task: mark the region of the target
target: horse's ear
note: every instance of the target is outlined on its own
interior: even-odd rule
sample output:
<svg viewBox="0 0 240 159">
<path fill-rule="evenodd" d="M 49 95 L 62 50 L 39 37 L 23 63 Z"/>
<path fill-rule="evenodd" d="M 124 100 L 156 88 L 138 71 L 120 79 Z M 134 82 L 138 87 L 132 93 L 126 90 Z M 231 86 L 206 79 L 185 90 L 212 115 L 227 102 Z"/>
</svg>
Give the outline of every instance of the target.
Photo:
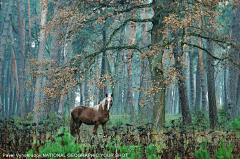
<svg viewBox="0 0 240 159">
<path fill-rule="evenodd" d="M 111 97 L 113 97 L 113 93 L 112 92 Z"/>
<path fill-rule="evenodd" d="M 106 92 L 106 97 L 108 97 L 108 94 Z"/>
</svg>

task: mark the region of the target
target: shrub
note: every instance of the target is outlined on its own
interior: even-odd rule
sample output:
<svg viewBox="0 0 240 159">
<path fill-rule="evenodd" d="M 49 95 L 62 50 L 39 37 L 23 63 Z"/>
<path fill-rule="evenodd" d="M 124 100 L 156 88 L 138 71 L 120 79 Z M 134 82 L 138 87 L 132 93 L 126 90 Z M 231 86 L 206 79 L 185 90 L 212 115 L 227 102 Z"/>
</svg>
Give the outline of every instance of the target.
<svg viewBox="0 0 240 159">
<path fill-rule="evenodd" d="M 67 132 L 66 131 L 62 129 L 62 133 L 54 136 L 52 140 L 47 140 L 45 146 L 43 147 L 44 146 L 37 147 L 39 146 L 35 143 L 33 143 L 33 147 L 35 147 L 35 149 L 27 152 L 28 155 L 38 154 L 44 157 L 44 156 L 51 159 L 57 157 L 52 156 L 52 154 L 60 154 L 67 155 L 65 154 L 80 152 L 78 151 L 84 148 L 79 144 L 75 144 L 75 138 Z M 78 158 L 80 157 L 75 157 Z M 30 156 L 29 158 L 31 158 Z"/>
<path fill-rule="evenodd" d="M 236 117 L 234 121 L 230 123 L 230 126 L 233 131 L 238 132 L 240 133 L 240 115 Z"/>
<path fill-rule="evenodd" d="M 227 147 L 229 148 L 226 148 L 225 143 L 225 141 L 221 140 L 221 144 L 219 150 L 216 152 L 215 157 L 217 159 L 231 159 L 232 157 L 231 158 L 231 153 L 233 149 L 233 144 L 229 143 L 231 144 Z"/>
<path fill-rule="evenodd" d="M 207 150 L 207 141 L 205 140 L 202 141 L 202 146 L 201 150 L 197 150 L 195 153 L 195 157 L 198 159 L 211 159 L 209 156 L 209 152 Z"/>
</svg>

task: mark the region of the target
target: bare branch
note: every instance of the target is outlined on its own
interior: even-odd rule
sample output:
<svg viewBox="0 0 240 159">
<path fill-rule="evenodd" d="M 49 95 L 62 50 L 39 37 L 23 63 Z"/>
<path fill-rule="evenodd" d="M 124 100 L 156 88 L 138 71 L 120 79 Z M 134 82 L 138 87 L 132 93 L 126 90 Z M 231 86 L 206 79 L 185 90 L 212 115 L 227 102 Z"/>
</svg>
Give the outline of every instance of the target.
<svg viewBox="0 0 240 159">
<path fill-rule="evenodd" d="M 133 49 L 138 51 L 142 53 L 141 48 L 137 47 L 139 46 L 132 45 L 134 46 L 119 46 L 105 47 L 103 48 L 99 51 L 93 53 L 84 57 L 81 61 L 76 64 L 77 65 L 81 64 L 82 62 L 89 58 L 92 58 L 96 56 L 105 51 L 110 50 L 120 50 L 129 49 Z"/>
<path fill-rule="evenodd" d="M 213 55 L 206 49 L 194 44 L 191 44 L 186 42 L 182 42 L 182 44 L 185 44 L 189 46 L 195 47 L 204 51 L 213 58 L 217 60 L 222 61 L 228 59 L 228 61 L 229 61 L 236 66 L 240 68 L 240 65 L 239 65 L 228 58 L 227 56 L 223 58 L 220 58 Z"/>
<path fill-rule="evenodd" d="M 110 36 L 109 40 L 108 41 L 105 46 L 105 47 L 109 45 L 111 41 L 115 34 L 129 22 L 131 21 L 136 22 L 150 22 L 148 21 L 153 22 L 153 19 L 149 18 L 151 19 L 135 19 L 129 18 L 131 19 L 128 19 L 121 25 L 116 29 L 114 31 Z"/>
</svg>

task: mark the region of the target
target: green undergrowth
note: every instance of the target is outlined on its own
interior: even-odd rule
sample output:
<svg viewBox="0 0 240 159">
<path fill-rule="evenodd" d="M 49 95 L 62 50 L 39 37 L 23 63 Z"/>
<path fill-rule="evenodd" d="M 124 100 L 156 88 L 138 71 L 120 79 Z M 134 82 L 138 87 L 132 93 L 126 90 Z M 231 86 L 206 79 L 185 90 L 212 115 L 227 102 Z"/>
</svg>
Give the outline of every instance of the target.
<svg viewBox="0 0 240 159">
<path fill-rule="evenodd" d="M 238 115 L 233 122 L 230 123 L 230 127 L 233 131 L 237 132 L 240 137 L 240 115 Z"/>
<path fill-rule="evenodd" d="M 166 115 L 166 126 L 161 130 L 157 130 L 151 127 L 149 123 L 146 123 L 142 125 L 128 122 L 129 116 L 124 119 L 122 115 L 112 115 L 110 118 L 111 123 L 107 127 L 107 138 L 103 138 L 102 129 L 101 125 L 98 129 L 98 136 L 91 140 L 93 129 L 93 127 L 83 124 L 80 129 L 80 135 L 81 141 L 73 137 L 69 133 L 69 116 L 63 118 L 62 120 L 56 121 L 56 114 L 53 114 L 48 120 L 44 120 L 43 124 L 40 124 L 38 128 L 31 125 L 32 123 L 26 118 L 22 119 L 14 119 L 15 123 L 11 121 L 5 122 L 6 126 L 0 126 L 0 131 L 2 142 L 7 143 L 0 148 L 4 149 L 5 145 L 10 147 L 7 149 L 16 149 L 16 152 L 24 152 L 30 158 L 37 156 L 30 156 L 34 154 L 41 156 L 42 159 L 44 153 L 46 158 L 62 158 L 56 154 L 75 158 L 92 158 L 113 158 L 112 154 L 123 158 L 161 158 L 173 158 L 177 159 L 182 157 L 193 158 L 207 158 L 224 159 L 240 157 L 238 152 L 239 146 L 239 137 L 235 135 L 239 133 L 240 119 L 239 115 L 233 122 L 226 122 L 229 126 L 229 130 L 223 129 L 224 125 L 220 130 L 211 130 L 208 128 L 209 122 L 204 125 L 189 126 L 187 127 L 182 126 L 182 122 L 181 115 Z M 195 115 L 192 119 L 193 122 L 201 122 L 201 119 L 205 117 L 198 112 L 199 116 Z M 9 135 L 9 131 L 14 132 L 13 134 Z M 21 141 L 18 144 L 12 141 Z M 28 145 L 28 147 L 24 147 L 20 145 Z M 29 120 L 31 120 L 32 116 L 30 114 Z M 99 155 L 97 156 L 86 156 L 91 155 Z M 219 114 L 224 117 L 224 114 Z M 19 140 L 18 137 L 22 138 Z M 30 125 L 25 125 L 29 123 Z"/>
<path fill-rule="evenodd" d="M 73 137 L 67 132 L 65 128 L 61 128 L 61 134 L 55 135 L 51 139 L 47 140 L 45 146 L 39 146 L 39 144 L 35 142 L 33 144 L 33 149 L 27 152 L 28 158 L 36 157 L 54 159 L 52 158 L 70 157 L 75 159 L 80 158 L 93 157 L 98 159 L 107 158 L 113 158 L 113 156 L 118 157 L 116 158 L 122 157 L 122 158 L 126 157 L 130 159 L 141 158 L 156 159 L 161 157 L 156 154 L 161 154 L 167 147 L 165 143 L 161 142 L 161 138 L 155 138 L 157 143 L 153 144 L 145 145 L 140 144 L 134 145 L 127 145 L 122 142 L 120 138 L 114 139 L 110 142 L 107 142 L 103 140 L 103 144 L 89 145 L 77 143 L 74 137 Z M 233 144 L 230 143 L 227 147 L 224 140 L 221 140 L 220 149 L 219 147 L 215 154 L 214 159 L 232 159 L 231 153 L 233 149 Z M 212 159 L 207 149 L 208 142 L 205 140 L 203 140 L 201 149 L 195 151 L 194 156 L 198 159 Z M 175 159 L 180 159 L 179 154 L 175 154 Z"/>
<path fill-rule="evenodd" d="M 112 142 L 105 142 L 105 145 L 89 145 L 77 143 L 76 142 L 75 138 L 67 132 L 65 128 L 62 128 L 62 130 L 61 134 L 55 135 L 50 139 L 45 142 L 47 143 L 43 146 L 39 146 L 39 143 L 34 142 L 33 145 L 32 143 L 34 149 L 31 150 L 26 153 L 29 159 L 35 156 L 36 157 L 46 157 L 50 159 L 57 158 L 65 157 L 67 156 L 73 158 L 78 158 L 93 157 L 101 159 L 107 157 L 117 156 L 118 157 L 126 157 L 130 159 L 141 158 L 146 158 L 146 155 L 148 159 L 154 158 L 152 159 L 158 158 L 156 155 L 157 150 L 157 146 L 153 144 L 147 145 L 149 146 L 144 146 L 140 144 L 136 145 L 126 145 L 122 143 L 121 142 L 119 137 L 119 139 L 115 139 L 114 138 Z"/>
<path fill-rule="evenodd" d="M 215 154 L 215 159 L 231 159 L 233 158 L 231 154 L 233 149 L 233 144 L 230 143 L 228 147 L 227 148 L 226 144 L 224 140 L 221 140 L 220 148 L 218 150 Z M 202 146 L 201 150 L 196 150 L 195 153 L 195 157 L 198 159 L 213 159 L 208 156 L 210 155 L 209 152 L 207 150 L 207 141 L 205 140 L 202 141 Z"/>
</svg>

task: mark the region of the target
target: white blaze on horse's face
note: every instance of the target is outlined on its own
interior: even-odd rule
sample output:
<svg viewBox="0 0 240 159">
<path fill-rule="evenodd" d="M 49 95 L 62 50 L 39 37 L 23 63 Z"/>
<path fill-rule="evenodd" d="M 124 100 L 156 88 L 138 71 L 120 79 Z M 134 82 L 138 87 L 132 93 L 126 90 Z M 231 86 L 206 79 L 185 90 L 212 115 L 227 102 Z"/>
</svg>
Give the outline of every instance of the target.
<svg viewBox="0 0 240 159">
<path fill-rule="evenodd" d="M 107 110 L 110 110 L 111 102 L 112 98 L 111 97 L 107 97 Z"/>
</svg>

